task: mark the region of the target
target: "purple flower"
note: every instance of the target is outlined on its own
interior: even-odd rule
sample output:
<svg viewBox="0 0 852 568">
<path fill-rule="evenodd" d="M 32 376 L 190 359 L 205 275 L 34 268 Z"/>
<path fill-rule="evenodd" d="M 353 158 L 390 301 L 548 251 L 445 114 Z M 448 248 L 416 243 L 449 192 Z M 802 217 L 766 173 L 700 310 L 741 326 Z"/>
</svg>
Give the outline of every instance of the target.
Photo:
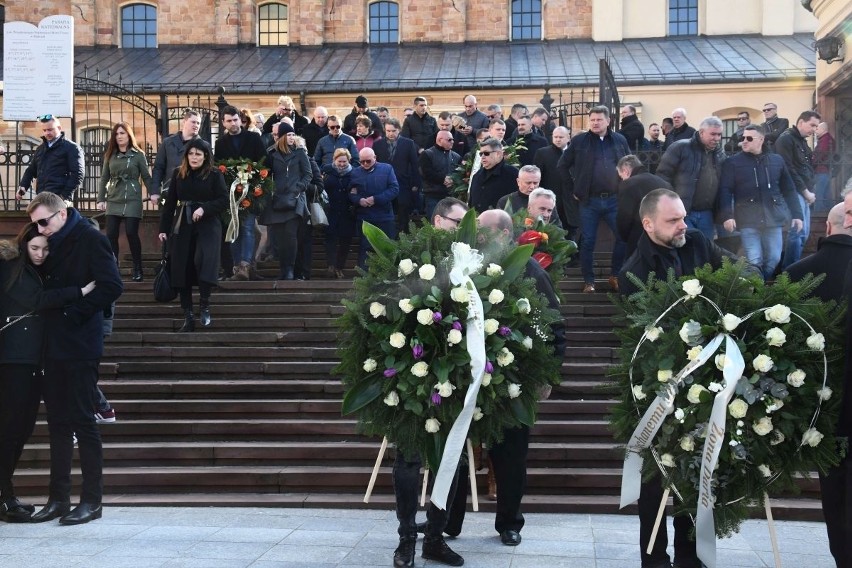
<svg viewBox="0 0 852 568">
<path fill-rule="evenodd" d="M 386 369 L 383 373 L 386 378 L 390 378 L 396 375 L 398 371 L 394 368 L 388 368 L 390 369 Z"/>
<path fill-rule="evenodd" d="M 418 360 L 422 358 L 424 354 L 424 350 L 423 346 L 419 343 L 416 343 L 412 348 L 412 353 L 414 358 Z"/>
<path fill-rule="evenodd" d="M 454 329 L 460 331 L 462 331 L 463 327 L 460 321 L 457 320 L 453 322 L 452 327 Z"/>
<path fill-rule="evenodd" d="M 442 398 L 438 392 L 433 392 L 430 397 L 432 404 L 436 405 L 440 405 L 442 401 Z"/>
<path fill-rule="evenodd" d="M 490 361 L 486 361 L 485 366 L 485 372 L 491 374 L 493 373 L 494 369 L 493 365 Z"/>
<path fill-rule="evenodd" d="M 511 329 L 507 326 L 500 326 L 498 330 L 499 335 L 503 336 L 504 337 L 508 336 L 511 332 Z"/>
<path fill-rule="evenodd" d="M 433 321 L 436 323 L 438 323 L 442 321 L 443 317 L 441 313 L 439 312 L 434 312 L 433 315 Z"/>
</svg>

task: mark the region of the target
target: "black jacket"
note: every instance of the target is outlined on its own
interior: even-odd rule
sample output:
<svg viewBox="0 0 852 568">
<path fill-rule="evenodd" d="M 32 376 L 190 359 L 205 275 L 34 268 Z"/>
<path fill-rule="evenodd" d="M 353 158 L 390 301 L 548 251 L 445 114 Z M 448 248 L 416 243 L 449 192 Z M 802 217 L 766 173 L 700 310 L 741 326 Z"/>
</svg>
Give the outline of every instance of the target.
<svg viewBox="0 0 852 568">
<path fill-rule="evenodd" d="M 679 141 L 666 150 L 656 171 L 656 175 L 669 182 L 681 198 L 687 212 L 692 212 L 692 205 L 699 179 L 705 151 L 705 147 L 696 132 L 691 139 Z M 712 154 L 717 173 L 717 180 L 721 175 L 722 164 L 726 157 L 721 145 L 718 145 Z"/>
<path fill-rule="evenodd" d="M 502 196 L 507 195 L 517 190 L 518 169 L 510 165 L 503 159 L 499 164 L 489 170 L 482 168 L 478 170 L 471 180 L 469 200 L 470 206 L 480 212 L 496 207 L 498 201 Z"/>
<path fill-rule="evenodd" d="M 756 228 L 788 226 L 791 219 L 803 219 L 801 207 L 796 195 L 792 180 L 783 159 L 776 154 L 764 153 L 757 155 L 745 152 L 741 152 L 729 158 L 723 163 L 718 198 L 718 221 L 723 222 L 729 219 L 735 219 L 737 228 Z"/>
<path fill-rule="evenodd" d="M 59 195 L 66 201 L 72 200 L 75 192 L 81 188 L 84 180 L 84 156 L 80 146 L 65 137 L 65 133 L 61 132 L 59 137 L 52 146 L 48 147 L 47 140 L 42 137 L 43 143 L 37 147 L 26 170 L 19 184 L 20 187 L 29 188 L 34 178 L 37 180 L 37 193 L 48 191 Z"/>
<path fill-rule="evenodd" d="M 418 149 L 413 140 L 403 137 L 397 137 L 395 153 L 392 161 L 390 157 L 389 142 L 384 138 L 377 140 L 373 146 L 377 161 L 390 164 L 394 169 L 401 192 L 421 187 L 421 179 L 419 165 Z"/>
<path fill-rule="evenodd" d="M 402 126 L 401 135 L 412 140 L 420 150 L 424 150 L 434 145 L 436 136 L 438 129 L 436 119 L 427 112 L 421 117 L 415 112 L 406 118 Z"/>
<path fill-rule="evenodd" d="M 547 140 L 541 135 L 533 132 L 516 138 L 516 140 L 519 138 L 523 140 L 523 144 L 527 148 L 518 152 L 518 158 L 521 166 L 533 164 L 535 155 L 539 149 L 547 147 L 549 144 Z"/>
<path fill-rule="evenodd" d="M 631 177 L 620 182 L 618 190 L 617 221 L 617 228 L 619 236 L 626 244 L 625 256 L 630 256 L 636 248 L 639 238 L 644 232 L 639 214 L 639 206 L 644 197 L 653 190 L 661 188 L 672 189 L 671 185 L 666 181 L 651 173 L 650 174 L 644 166 L 633 171 Z"/>
<path fill-rule="evenodd" d="M 299 115 L 296 111 L 293 111 L 290 117 L 293 121 L 294 130 L 297 135 L 301 135 L 304 128 L 308 124 L 308 120 L 303 116 Z M 273 113 L 265 122 L 262 128 L 262 133 L 271 135 L 273 126 L 281 121 L 283 117 Z"/>
<path fill-rule="evenodd" d="M 681 140 L 689 140 L 695 135 L 697 131 L 686 123 L 684 123 L 681 127 L 672 129 L 667 136 L 663 145 L 663 149 L 666 150 L 674 143 Z"/>
<path fill-rule="evenodd" d="M 768 146 L 770 150 L 774 150 L 774 146 L 780 134 L 789 128 L 789 121 L 785 118 L 776 117 L 770 121 L 764 122 L 761 126 L 764 132 L 765 142 Z"/>
<path fill-rule="evenodd" d="M 123 288 L 114 255 L 107 239 L 73 208 L 67 208 L 68 215 L 64 227 L 48 238 L 50 253 L 44 265 L 45 291 L 62 290 L 72 287 L 81 288 L 93 280 L 97 287 L 90 293 L 62 307 L 44 311 L 45 325 L 49 331 L 46 335 L 46 358 L 54 360 L 92 360 L 101 358 L 103 350 L 103 314 L 122 294 Z"/>
<path fill-rule="evenodd" d="M 320 127 L 313 119 L 311 122 L 303 128 L 302 135 L 305 140 L 307 151 L 309 156 L 314 156 L 317 144 L 320 139 L 328 135 L 329 131 L 328 126 Z"/>
<path fill-rule="evenodd" d="M 586 131 L 575 136 L 562 155 L 558 163 L 558 169 L 563 181 L 563 192 L 567 199 L 575 197 L 582 203 L 587 202 L 592 192 L 592 188 L 595 182 L 593 178 L 594 166 L 594 149 L 593 144 L 599 143 L 599 136 L 590 131 Z M 621 134 L 608 130 L 606 136 L 611 137 L 615 154 L 615 161 L 630 153 L 626 139 Z M 617 178 L 617 172 L 614 166 L 611 174 Z"/>
<path fill-rule="evenodd" d="M 618 132 L 623 135 L 627 141 L 631 153 L 635 153 L 641 150 L 644 139 L 644 126 L 635 114 L 621 118 L 621 127 Z"/>
<path fill-rule="evenodd" d="M 460 155 L 451 150 L 446 150 L 436 145 L 434 145 L 420 154 L 419 159 L 420 170 L 422 175 L 422 189 L 424 194 L 429 194 L 433 196 L 446 197 L 448 194 L 448 189 L 444 184 L 444 179 L 455 170 L 461 159 Z"/>
<path fill-rule="evenodd" d="M 215 146 L 214 159 L 217 161 L 232 159 L 248 159 L 254 162 L 257 162 L 266 157 L 266 149 L 263 143 L 261 136 L 255 132 L 243 130 L 239 136 L 241 139 L 241 144 L 238 149 L 234 142 L 235 137 L 226 132 L 218 138 Z"/>
<path fill-rule="evenodd" d="M 342 127 L 343 133 L 348 134 L 354 138 L 356 137 L 356 126 L 355 121 L 357 117 L 363 114 L 369 118 L 371 122 L 371 129 L 383 133 L 382 123 L 377 114 L 369 110 L 363 113 L 358 112 L 353 106 L 353 109 L 344 119 Z"/>
<path fill-rule="evenodd" d="M 787 129 L 779 135 L 775 144 L 775 150 L 784 160 L 798 192 L 803 193 L 807 190 L 812 190 L 814 186 L 813 180 L 814 174 L 812 162 L 812 152 L 806 140 L 800 133 L 796 126 Z"/>
</svg>

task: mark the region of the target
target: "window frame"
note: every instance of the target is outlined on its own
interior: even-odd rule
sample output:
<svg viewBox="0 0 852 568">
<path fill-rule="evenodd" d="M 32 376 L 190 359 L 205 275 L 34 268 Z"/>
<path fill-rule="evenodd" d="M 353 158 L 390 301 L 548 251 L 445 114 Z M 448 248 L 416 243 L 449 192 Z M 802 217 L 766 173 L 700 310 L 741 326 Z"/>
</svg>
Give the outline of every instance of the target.
<svg viewBox="0 0 852 568">
<path fill-rule="evenodd" d="M 118 28 L 120 33 L 119 47 L 123 49 L 133 49 L 158 48 L 158 22 L 159 12 L 157 6 L 146 2 L 132 2 L 118 7 L 119 12 L 118 16 L 119 22 Z M 130 21 L 134 23 L 138 21 L 145 22 L 149 22 L 153 21 L 154 26 L 154 30 L 152 34 L 147 31 L 140 33 L 133 32 L 129 34 L 125 33 L 125 11 L 129 9 L 135 9 L 140 7 L 152 10 L 154 16 L 152 20 L 147 18 L 137 20 L 134 15 Z M 129 37 L 133 38 L 142 37 L 146 38 L 144 46 L 125 45 L 125 40 Z M 148 45 L 148 37 L 153 34 L 153 45 Z"/>
<path fill-rule="evenodd" d="M 668 0 L 667 9 L 667 37 L 690 37 L 699 35 L 699 0 Z M 694 10 L 695 19 L 690 19 L 690 12 Z M 680 26 L 686 26 L 686 31 L 680 31 Z M 677 26 L 673 34 L 672 25 Z M 672 19 L 673 13 L 679 17 Z M 680 18 L 685 13 L 684 19 Z M 694 31 L 691 29 L 694 25 Z"/>
<path fill-rule="evenodd" d="M 257 26 L 256 30 L 257 36 L 257 47 L 284 47 L 290 45 L 290 35 L 289 31 L 290 17 L 290 8 L 289 3 L 273 1 L 264 3 L 257 5 Z M 282 32 L 279 30 L 274 32 L 270 31 L 264 32 L 261 28 L 263 21 L 274 21 L 279 22 L 280 27 L 281 17 L 274 20 L 270 18 L 263 20 L 261 17 L 261 12 L 264 8 L 268 8 L 273 6 L 285 9 L 286 13 L 284 20 L 286 23 L 286 31 Z M 283 33 L 286 41 L 284 43 L 262 43 L 262 38 L 265 34 L 270 36 L 277 35 L 280 42 L 280 37 Z"/>
<path fill-rule="evenodd" d="M 401 43 L 401 32 L 400 3 L 393 0 L 376 0 L 367 5 L 366 21 L 367 27 L 367 43 L 371 45 L 391 45 Z M 395 7 L 395 15 L 378 15 L 374 17 L 372 14 L 374 7 L 378 6 L 382 4 Z M 387 20 L 388 24 L 387 28 L 374 29 L 373 24 L 374 18 L 379 21 Z M 388 40 L 384 41 L 379 38 L 374 40 L 373 36 L 374 32 L 378 34 L 389 34 Z M 395 33 L 397 38 L 393 39 L 390 38 L 390 33 Z M 395 17 L 395 28 L 389 27 Z"/>
<path fill-rule="evenodd" d="M 542 41 L 544 38 L 544 19 L 543 15 L 544 3 L 540 0 L 509 0 L 509 17 L 508 21 L 509 29 L 509 41 Z M 539 37 L 515 37 L 515 29 L 526 30 L 537 30 Z M 520 23 L 516 25 L 516 16 L 522 19 L 526 14 L 533 18 L 537 15 L 539 21 L 528 24 Z M 533 4 L 530 13 L 523 11 L 522 7 L 524 2 L 529 2 Z M 516 4 L 520 6 L 516 12 L 515 9 Z M 536 3 L 539 10 L 535 11 Z"/>
</svg>

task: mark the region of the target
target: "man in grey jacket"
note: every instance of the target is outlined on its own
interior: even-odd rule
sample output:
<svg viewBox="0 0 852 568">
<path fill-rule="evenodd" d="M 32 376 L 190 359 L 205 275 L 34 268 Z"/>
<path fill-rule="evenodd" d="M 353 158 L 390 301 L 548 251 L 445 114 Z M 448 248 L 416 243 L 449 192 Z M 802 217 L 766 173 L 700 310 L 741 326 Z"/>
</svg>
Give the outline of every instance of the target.
<svg viewBox="0 0 852 568">
<path fill-rule="evenodd" d="M 196 111 L 191 109 L 186 109 L 183 115 L 182 131 L 164 138 L 158 149 L 152 172 L 152 192 L 149 199 L 154 203 L 158 203 L 161 186 L 163 191 L 168 190 L 172 175 L 175 169 L 179 167 L 185 151 L 186 144 L 192 140 L 199 137 L 201 122 L 200 114 Z"/>
</svg>

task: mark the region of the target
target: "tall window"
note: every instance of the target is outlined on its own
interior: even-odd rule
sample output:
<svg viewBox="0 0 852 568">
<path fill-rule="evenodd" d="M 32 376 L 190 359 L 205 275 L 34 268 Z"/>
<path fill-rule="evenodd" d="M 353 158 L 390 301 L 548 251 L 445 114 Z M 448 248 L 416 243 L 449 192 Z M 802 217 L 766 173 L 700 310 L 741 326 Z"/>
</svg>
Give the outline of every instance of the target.
<svg viewBox="0 0 852 568">
<path fill-rule="evenodd" d="M 157 35 L 157 12 L 154 6 L 143 4 L 133 4 L 122 7 L 121 12 L 122 48 L 151 48 L 156 47 Z"/>
<path fill-rule="evenodd" d="M 528 39 L 537 40 L 541 39 L 542 35 L 542 12 L 540 0 L 512 0 L 511 5 L 512 14 L 511 17 L 511 40 L 524 40 Z"/>
<path fill-rule="evenodd" d="M 668 36 L 689 36 L 698 34 L 698 0 L 669 0 L 669 12 L 668 17 L 669 21 Z"/>
<path fill-rule="evenodd" d="M 289 41 L 289 33 L 288 6 L 280 3 L 270 3 L 259 6 L 259 46 L 281 46 L 288 45 Z"/>
<path fill-rule="evenodd" d="M 378 1 L 369 5 L 369 43 L 399 43 L 399 8 L 397 2 L 383 1 Z"/>
</svg>

